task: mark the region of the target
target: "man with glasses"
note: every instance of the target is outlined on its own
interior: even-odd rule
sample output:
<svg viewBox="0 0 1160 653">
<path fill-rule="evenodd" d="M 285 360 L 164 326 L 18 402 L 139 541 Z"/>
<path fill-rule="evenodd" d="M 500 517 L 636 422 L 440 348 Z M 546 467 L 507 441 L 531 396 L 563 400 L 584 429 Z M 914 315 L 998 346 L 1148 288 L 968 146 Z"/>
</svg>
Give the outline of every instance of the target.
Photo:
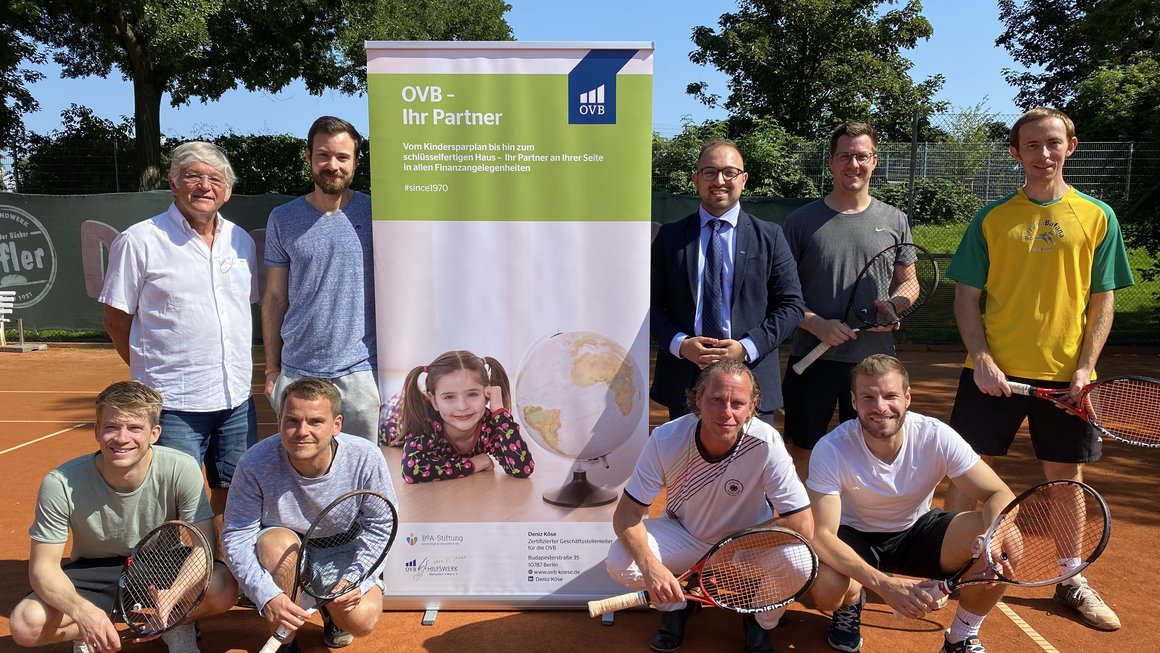
<svg viewBox="0 0 1160 653">
<path fill-rule="evenodd" d="M 670 420 L 686 414 L 686 391 L 692 388 L 702 368 L 721 360 L 744 361 L 753 371 L 763 394 L 757 412 L 763 420 L 772 422 L 772 411 L 782 406 L 778 347 L 802 320 L 803 304 L 796 266 L 780 227 L 744 212 L 738 202 L 748 178 L 741 153 L 734 142 L 714 139 L 702 147 L 692 179 L 702 202 L 698 211 L 679 221 L 661 226 L 652 244 L 650 330 L 658 348 L 651 398 L 669 409 Z"/>
<path fill-rule="evenodd" d="M 890 327 L 857 332 L 842 321 L 854 282 L 867 261 L 889 246 L 912 241 L 906 214 L 870 196 L 870 181 L 877 164 L 877 136 L 872 124 L 850 121 L 838 125 L 831 134 L 828 164 L 834 182 L 828 195 L 790 213 L 785 226 L 785 237 L 795 259 L 805 302 L 805 317 L 794 334 L 785 379 L 785 434 L 788 448 L 803 479 L 807 478 L 811 449 L 827 431 L 836 406 L 841 423 L 856 417 L 849 390 L 850 372 L 857 363 L 872 354 L 894 354 L 894 346 Z M 799 376 L 791 367 L 821 341 L 832 347 Z"/>
<path fill-rule="evenodd" d="M 234 469 L 243 452 L 257 441 L 257 424 L 251 389 L 252 304 L 257 301 L 255 243 L 248 233 L 218 213 L 230 197 L 235 175 L 225 153 L 213 144 L 194 141 L 174 148 L 168 179 L 174 201 L 166 212 L 130 227 L 116 238 L 110 247 L 106 275 L 99 301 L 104 304 L 104 324 L 120 356 L 129 364 L 132 378 L 156 389 L 163 399 L 159 445 L 182 451 L 205 463 L 211 504 L 219 526 Z"/>
</svg>

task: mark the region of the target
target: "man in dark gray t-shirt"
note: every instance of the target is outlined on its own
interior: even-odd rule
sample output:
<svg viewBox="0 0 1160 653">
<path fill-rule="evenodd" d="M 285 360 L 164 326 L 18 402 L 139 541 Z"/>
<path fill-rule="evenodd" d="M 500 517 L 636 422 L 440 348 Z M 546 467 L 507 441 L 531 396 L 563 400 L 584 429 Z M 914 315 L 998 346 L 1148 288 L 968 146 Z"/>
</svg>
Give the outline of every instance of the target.
<svg viewBox="0 0 1160 653">
<path fill-rule="evenodd" d="M 830 194 L 789 214 L 784 233 L 796 262 L 806 307 L 804 320 L 794 334 L 784 384 L 785 406 L 785 437 L 801 478 L 807 478 L 810 450 L 827 431 L 836 406 L 840 422 L 856 417 L 851 401 L 848 378 L 854 365 L 874 353 L 894 354 L 893 338 L 889 330 L 856 332 L 842 321 L 853 283 L 868 259 L 891 245 L 912 241 L 906 214 L 869 196 L 870 179 L 877 162 L 877 137 L 873 126 L 860 122 L 844 122 L 831 133 L 829 164 L 834 183 Z M 791 367 L 822 340 L 833 346 L 799 376 Z"/>
</svg>

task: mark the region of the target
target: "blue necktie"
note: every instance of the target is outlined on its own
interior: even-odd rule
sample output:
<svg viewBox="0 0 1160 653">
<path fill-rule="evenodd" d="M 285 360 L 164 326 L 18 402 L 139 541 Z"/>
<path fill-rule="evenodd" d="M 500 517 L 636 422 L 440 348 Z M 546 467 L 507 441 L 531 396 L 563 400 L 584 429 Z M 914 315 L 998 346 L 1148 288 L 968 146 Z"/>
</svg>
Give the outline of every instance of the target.
<svg viewBox="0 0 1160 653">
<path fill-rule="evenodd" d="M 708 222 L 711 231 L 705 261 L 702 295 L 702 336 L 721 339 L 728 336 L 725 329 L 723 314 L 724 303 L 723 290 L 723 256 L 721 240 L 719 234 L 723 220 L 715 219 Z"/>
</svg>

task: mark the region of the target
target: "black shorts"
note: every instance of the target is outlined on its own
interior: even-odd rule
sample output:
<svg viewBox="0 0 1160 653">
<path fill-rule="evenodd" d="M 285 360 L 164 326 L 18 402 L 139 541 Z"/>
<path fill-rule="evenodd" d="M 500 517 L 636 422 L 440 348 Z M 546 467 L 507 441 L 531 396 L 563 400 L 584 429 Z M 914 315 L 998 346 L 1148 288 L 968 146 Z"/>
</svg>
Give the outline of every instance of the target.
<svg viewBox="0 0 1160 653">
<path fill-rule="evenodd" d="M 1006 455 L 1023 421 L 1027 420 L 1032 445 L 1039 460 L 1062 463 L 1087 463 L 1099 460 L 1102 454 L 1101 441 L 1097 430 L 1085 421 L 1062 410 L 1050 401 L 1019 395 L 1008 397 L 988 395 L 980 391 L 974 381 L 972 369 L 963 367 L 949 423 L 981 456 L 1002 456 Z M 1040 387 L 1067 388 L 1068 383 L 1009 377 L 1009 380 Z"/>
<path fill-rule="evenodd" d="M 62 569 L 80 595 L 111 615 L 114 606 L 119 578 L 126 559 L 125 557 L 110 557 L 106 558 L 81 559 L 62 565 Z"/>
<path fill-rule="evenodd" d="M 934 509 L 921 516 L 909 529 L 899 532 L 866 532 L 844 525 L 838 527 L 838 538 L 849 546 L 866 562 L 880 571 L 901 574 L 918 578 L 943 578 L 947 574 L 941 568 L 940 560 L 943 540 L 951 522 L 957 514 Z"/>
<path fill-rule="evenodd" d="M 855 418 L 856 414 L 851 401 L 850 374 L 855 364 L 837 361 L 817 360 L 800 375 L 793 371 L 792 367 L 802 357 L 789 357 L 783 385 L 783 394 L 785 406 L 785 438 L 799 448 L 811 451 L 823 435 L 829 432 L 831 420 L 837 405 L 839 423 Z"/>
</svg>

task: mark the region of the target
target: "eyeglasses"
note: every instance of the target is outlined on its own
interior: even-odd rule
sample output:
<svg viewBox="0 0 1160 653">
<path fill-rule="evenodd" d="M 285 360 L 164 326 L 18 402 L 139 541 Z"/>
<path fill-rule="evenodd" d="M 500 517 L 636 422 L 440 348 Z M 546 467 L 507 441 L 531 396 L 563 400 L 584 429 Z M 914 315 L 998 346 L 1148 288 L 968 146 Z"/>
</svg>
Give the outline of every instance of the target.
<svg viewBox="0 0 1160 653">
<path fill-rule="evenodd" d="M 732 181 L 742 174 L 745 174 L 745 171 L 734 167 L 719 168 L 711 166 L 707 166 L 697 171 L 701 178 L 705 181 L 715 181 L 720 174 L 726 181 Z"/>
<path fill-rule="evenodd" d="M 847 153 L 845 152 L 833 155 L 835 160 L 842 165 L 850 164 L 851 160 L 856 161 L 859 165 L 863 165 L 867 163 L 878 154 L 874 153 L 868 153 L 864 152 L 860 153 Z"/>
<path fill-rule="evenodd" d="M 184 184 L 191 187 L 195 187 L 200 185 L 202 181 L 206 181 L 212 188 L 220 190 L 225 187 L 226 183 L 224 179 L 215 175 L 204 175 L 191 172 L 186 172 L 181 177 Z"/>
</svg>

